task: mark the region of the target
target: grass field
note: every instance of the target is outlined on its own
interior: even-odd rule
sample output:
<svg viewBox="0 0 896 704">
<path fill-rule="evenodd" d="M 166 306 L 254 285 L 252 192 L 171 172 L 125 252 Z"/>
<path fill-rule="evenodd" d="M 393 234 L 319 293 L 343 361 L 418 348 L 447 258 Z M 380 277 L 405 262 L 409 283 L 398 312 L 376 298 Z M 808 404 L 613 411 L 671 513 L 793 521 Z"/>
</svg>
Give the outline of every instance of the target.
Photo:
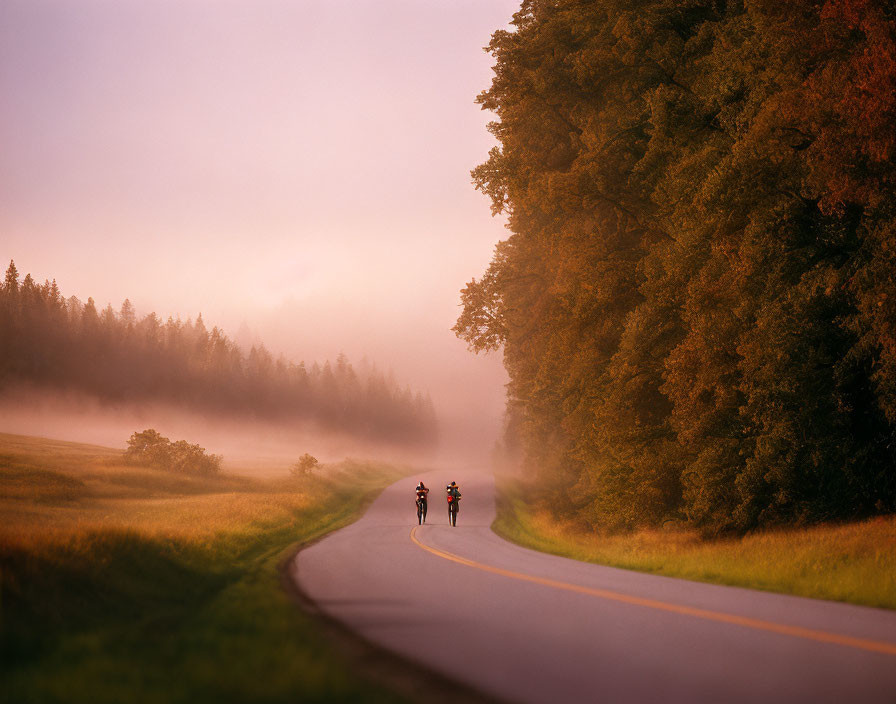
<svg viewBox="0 0 896 704">
<path fill-rule="evenodd" d="M 319 477 L 260 481 L 236 476 L 181 477 L 162 471 L 126 465 L 121 450 L 0 434 L 0 702 L 176 702 L 397 701 L 397 696 L 355 674 L 313 621 L 299 610 L 282 588 L 278 567 L 297 545 L 353 521 L 375 493 L 407 472 L 389 466 L 349 462 L 326 468 Z"/>
<path fill-rule="evenodd" d="M 887 608 L 896 609 L 896 517 L 890 516 L 860 522 L 764 532 L 737 538 L 704 540 L 696 532 L 672 531 L 640 531 L 632 534 L 598 535 L 558 521 L 545 510 L 534 510 L 522 499 L 527 489 L 517 480 L 503 479 L 498 481 L 498 514 L 492 529 L 504 538 L 530 548 L 579 560 L 675 577 Z"/>
</svg>

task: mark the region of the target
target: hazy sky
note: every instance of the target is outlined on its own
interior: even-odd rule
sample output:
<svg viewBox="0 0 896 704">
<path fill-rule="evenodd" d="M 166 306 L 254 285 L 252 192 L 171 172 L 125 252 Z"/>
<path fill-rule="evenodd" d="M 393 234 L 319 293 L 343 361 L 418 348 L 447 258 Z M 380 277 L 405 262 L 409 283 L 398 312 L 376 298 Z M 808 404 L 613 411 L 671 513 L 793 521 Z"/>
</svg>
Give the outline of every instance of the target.
<svg viewBox="0 0 896 704">
<path fill-rule="evenodd" d="M 41 280 L 55 277 L 66 295 L 93 296 L 100 306 L 130 297 L 140 311 L 189 317 L 199 312 L 234 336 L 244 321 L 274 350 L 296 359 L 324 359 L 343 351 L 354 361 L 364 355 L 418 387 L 429 388 L 445 418 L 468 415 L 470 432 L 493 433 L 503 404 L 503 376 L 498 355 L 476 358 L 449 332 L 458 312 L 458 290 L 487 266 L 495 243 L 507 234 L 501 221 L 491 218 L 486 198 L 472 189 L 469 173 L 494 143 L 484 126 L 491 117 L 472 101 L 490 83 L 492 59 L 481 49 L 519 6 L 518 0 L 442 0 L 146 1 L 0 0 L 0 255 Z"/>
</svg>

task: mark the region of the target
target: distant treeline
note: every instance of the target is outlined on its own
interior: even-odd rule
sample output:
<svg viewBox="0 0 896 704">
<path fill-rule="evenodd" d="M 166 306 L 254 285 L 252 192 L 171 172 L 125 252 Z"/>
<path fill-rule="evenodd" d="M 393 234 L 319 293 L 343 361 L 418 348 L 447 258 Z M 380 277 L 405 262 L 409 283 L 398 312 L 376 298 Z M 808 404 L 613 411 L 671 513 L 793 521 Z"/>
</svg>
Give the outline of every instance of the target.
<svg viewBox="0 0 896 704">
<path fill-rule="evenodd" d="M 54 281 L 37 284 L 29 274 L 21 282 L 15 264 L 11 262 L 0 290 L 0 389 L 26 383 L 43 388 L 73 390 L 106 400 L 175 402 L 199 411 L 275 420 L 311 420 L 325 428 L 382 440 L 425 444 L 435 440 L 436 420 L 430 397 L 398 386 L 393 379 L 371 368 L 359 374 L 342 354 L 335 363 L 313 364 L 310 368 L 270 354 L 263 346 L 255 346 L 246 354 L 218 328 L 207 329 L 200 314 L 195 321 L 169 318 L 164 324 L 154 312 L 138 319 L 131 303 L 126 299 L 117 313 L 109 306 L 99 312 L 92 298 L 83 303 L 75 297 L 64 298 Z"/>
<path fill-rule="evenodd" d="M 478 102 L 499 116 L 489 128 L 501 143 L 473 173 L 475 183 L 509 219 L 511 236 L 499 244 L 487 273 L 461 291 L 464 309 L 455 329 L 476 350 L 501 348 L 510 377 L 508 443 L 541 480 L 542 494 L 558 512 L 598 527 L 623 528 L 678 520 L 711 533 L 896 511 L 896 32 L 892 0 L 830 0 L 814 3 L 773 0 L 525 0 L 511 30 L 494 33 L 489 49 L 496 59 L 495 78 Z"/>
</svg>

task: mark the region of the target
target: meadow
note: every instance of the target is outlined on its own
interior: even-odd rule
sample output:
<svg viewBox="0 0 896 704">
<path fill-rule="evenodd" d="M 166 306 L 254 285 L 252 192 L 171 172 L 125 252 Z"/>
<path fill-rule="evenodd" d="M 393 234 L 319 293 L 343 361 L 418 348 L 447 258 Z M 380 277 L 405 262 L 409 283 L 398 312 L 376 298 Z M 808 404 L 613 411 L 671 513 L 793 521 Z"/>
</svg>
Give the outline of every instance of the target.
<svg viewBox="0 0 896 704">
<path fill-rule="evenodd" d="M 0 673 L 2 702 L 170 702 L 399 701 L 397 695 L 357 673 L 315 619 L 301 611 L 281 583 L 281 567 L 298 546 L 352 521 L 383 487 L 408 472 L 388 465 L 349 461 L 327 467 L 311 476 L 260 480 L 231 474 L 209 477 L 180 476 L 165 471 L 127 465 L 122 451 L 95 446 L 0 434 Z"/>
<path fill-rule="evenodd" d="M 526 547 L 578 560 L 674 577 L 885 608 L 896 609 L 896 516 L 886 516 L 863 521 L 823 524 L 801 528 L 769 529 L 739 537 L 705 539 L 696 531 L 677 528 L 644 530 L 628 533 L 595 533 L 573 522 L 565 522 L 524 500 L 524 496 L 534 494 L 518 479 L 503 478 L 498 481 L 498 513 L 492 529 L 506 539 Z"/>
</svg>

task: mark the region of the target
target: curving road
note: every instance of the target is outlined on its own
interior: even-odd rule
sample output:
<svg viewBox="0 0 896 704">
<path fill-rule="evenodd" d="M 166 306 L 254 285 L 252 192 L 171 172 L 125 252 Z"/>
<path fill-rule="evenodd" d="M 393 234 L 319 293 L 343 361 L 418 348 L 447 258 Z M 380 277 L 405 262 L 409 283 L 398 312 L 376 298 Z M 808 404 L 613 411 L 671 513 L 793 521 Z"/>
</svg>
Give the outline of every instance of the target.
<svg viewBox="0 0 896 704">
<path fill-rule="evenodd" d="M 582 563 L 525 549 L 498 538 L 489 528 L 494 516 L 494 488 L 491 476 L 431 474 L 422 477 L 431 490 L 429 523 L 417 529 L 413 498 L 414 476 L 387 488 L 360 520 L 299 553 L 291 569 L 298 587 L 323 610 L 373 643 L 498 698 L 518 702 L 683 702 L 896 703 L 896 612 L 699 583 Z M 441 492 L 448 480 L 458 480 L 464 495 L 456 529 L 449 527 Z"/>
</svg>

